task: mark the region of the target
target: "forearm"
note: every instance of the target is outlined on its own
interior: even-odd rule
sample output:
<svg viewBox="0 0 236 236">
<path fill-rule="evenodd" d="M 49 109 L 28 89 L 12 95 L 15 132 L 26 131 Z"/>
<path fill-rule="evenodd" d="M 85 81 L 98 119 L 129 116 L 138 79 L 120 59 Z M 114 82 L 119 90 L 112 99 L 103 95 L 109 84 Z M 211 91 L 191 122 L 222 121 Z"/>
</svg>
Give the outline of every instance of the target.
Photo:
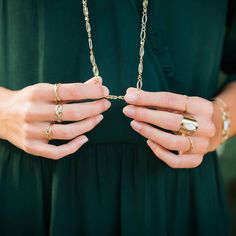
<svg viewBox="0 0 236 236">
<path fill-rule="evenodd" d="M 221 93 L 216 96 L 221 99 L 227 104 L 231 117 L 231 127 L 229 135 L 229 137 L 236 136 L 236 82 L 232 82 L 228 84 Z"/>
</svg>

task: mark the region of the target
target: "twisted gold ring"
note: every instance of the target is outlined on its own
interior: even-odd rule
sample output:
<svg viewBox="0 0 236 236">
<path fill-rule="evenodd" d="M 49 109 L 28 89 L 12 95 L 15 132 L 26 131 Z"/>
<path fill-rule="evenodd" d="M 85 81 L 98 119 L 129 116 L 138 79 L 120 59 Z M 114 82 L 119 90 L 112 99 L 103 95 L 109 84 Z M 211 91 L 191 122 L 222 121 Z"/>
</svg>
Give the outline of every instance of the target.
<svg viewBox="0 0 236 236">
<path fill-rule="evenodd" d="M 57 104 L 55 107 L 55 118 L 56 122 L 61 123 L 63 122 L 63 117 L 62 119 L 63 113 L 63 108 L 62 104 Z"/>
<path fill-rule="evenodd" d="M 47 137 L 48 140 L 52 140 L 52 129 L 53 123 L 50 123 L 48 127 L 45 131 L 45 133 Z"/>
</svg>

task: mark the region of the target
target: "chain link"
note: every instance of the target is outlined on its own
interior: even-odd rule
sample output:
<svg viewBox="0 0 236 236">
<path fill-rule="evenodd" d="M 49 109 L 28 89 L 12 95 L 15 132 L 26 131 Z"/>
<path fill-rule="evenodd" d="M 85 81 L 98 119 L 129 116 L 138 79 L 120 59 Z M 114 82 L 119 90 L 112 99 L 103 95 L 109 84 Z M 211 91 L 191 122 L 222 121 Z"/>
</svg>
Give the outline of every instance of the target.
<svg viewBox="0 0 236 236">
<path fill-rule="evenodd" d="M 144 51 L 145 46 L 146 36 L 146 27 L 148 19 L 148 14 L 147 16 L 148 10 L 148 0 L 143 0 L 143 9 L 141 23 L 140 41 L 139 58 L 138 73 L 137 82 L 136 86 L 138 90 L 141 90 L 143 85 L 143 77 L 142 79 L 143 73 L 143 60 L 145 49 Z M 91 31 L 92 31 L 90 23 L 89 13 L 88 4 L 87 6 L 88 0 L 82 0 L 83 8 L 83 12 L 85 20 L 85 25 L 88 37 L 88 44 L 90 52 L 90 60 L 92 67 L 93 74 L 95 77 L 100 75 L 99 74 L 99 70 L 96 61 L 93 46 L 92 35 Z M 110 99 L 119 99 L 124 100 L 124 96 L 110 95 L 105 98 Z"/>
</svg>

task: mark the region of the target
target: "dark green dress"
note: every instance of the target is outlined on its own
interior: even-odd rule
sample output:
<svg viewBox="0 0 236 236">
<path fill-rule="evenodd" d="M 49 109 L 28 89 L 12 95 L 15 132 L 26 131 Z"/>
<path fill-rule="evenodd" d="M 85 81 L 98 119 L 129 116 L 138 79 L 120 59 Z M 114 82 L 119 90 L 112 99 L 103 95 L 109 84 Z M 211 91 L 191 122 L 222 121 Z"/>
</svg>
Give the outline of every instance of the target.
<svg viewBox="0 0 236 236">
<path fill-rule="evenodd" d="M 146 140 L 132 129 L 129 124 L 131 120 L 123 115 L 122 108 L 126 105 L 124 101 L 113 101 L 110 110 L 104 113 L 105 118 L 95 129 L 88 133 L 89 141 L 76 153 L 57 161 L 37 157 L 27 154 L 6 141 L 0 141 L 0 236 L 77 236 L 111 236 L 120 235 L 124 236 L 141 235 L 149 236 L 160 235 L 198 236 L 220 235 L 224 236 L 228 235 L 227 214 L 224 191 L 215 152 L 206 155 L 202 164 L 196 169 L 172 169 L 157 158 L 146 144 Z M 81 0 L 0 0 L 0 85 L 12 89 L 20 89 L 29 85 L 41 82 L 56 83 L 84 82 L 92 77 Z M 144 61 L 144 91 L 168 91 L 206 98 L 210 99 L 219 92 L 218 77 L 221 62 L 228 3 L 226 0 L 150 0 L 146 50 Z M 111 94 L 124 94 L 128 86 L 136 87 L 139 43 L 140 21 L 142 10 L 142 0 L 88 0 L 89 4 L 95 51 L 103 82 L 110 90 Z M 235 30 L 231 32 L 230 41 L 226 45 L 224 65 L 230 76 L 226 83 L 236 79 L 235 73 L 235 53 L 230 56 L 227 52 L 235 52 Z"/>
</svg>

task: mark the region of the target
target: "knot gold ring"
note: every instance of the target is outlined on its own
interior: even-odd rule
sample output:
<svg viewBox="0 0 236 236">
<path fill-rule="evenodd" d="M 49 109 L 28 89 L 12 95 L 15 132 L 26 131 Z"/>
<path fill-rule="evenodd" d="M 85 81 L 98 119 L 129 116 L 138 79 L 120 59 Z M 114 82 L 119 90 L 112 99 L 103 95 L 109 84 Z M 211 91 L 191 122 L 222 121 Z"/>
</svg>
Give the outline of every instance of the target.
<svg viewBox="0 0 236 236">
<path fill-rule="evenodd" d="M 48 127 L 45 131 L 45 135 L 46 133 L 47 138 L 49 141 L 52 140 L 52 129 L 53 123 L 50 123 Z"/>
<path fill-rule="evenodd" d="M 55 107 L 55 118 L 56 122 L 61 123 L 63 122 L 63 117 L 62 119 L 63 113 L 63 108 L 62 104 L 57 104 Z"/>
</svg>

